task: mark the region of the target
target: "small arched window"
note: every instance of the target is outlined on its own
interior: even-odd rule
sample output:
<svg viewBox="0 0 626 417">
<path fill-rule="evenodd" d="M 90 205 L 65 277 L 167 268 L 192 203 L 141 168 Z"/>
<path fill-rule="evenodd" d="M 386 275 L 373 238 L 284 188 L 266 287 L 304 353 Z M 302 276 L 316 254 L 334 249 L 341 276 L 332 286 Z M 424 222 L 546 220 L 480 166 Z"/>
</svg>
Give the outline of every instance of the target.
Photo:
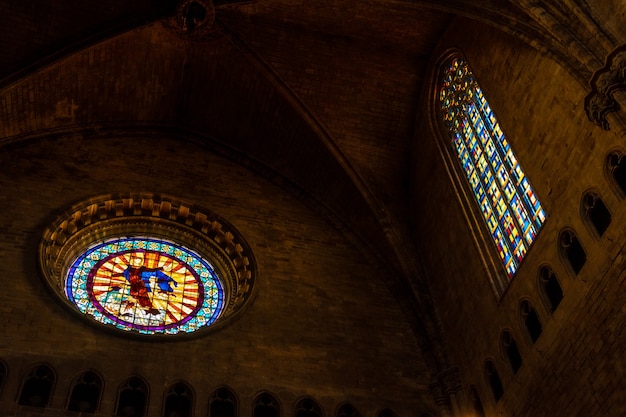
<svg viewBox="0 0 626 417">
<path fill-rule="evenodd" d="M 606 167 L 608 175 L 613 182 L 613 183 L 619 190 L 622 197 L 626 196 L 626 156 L 620 151 L 613 151 L 607 156 L 606 163 Z"/>
<path fill-rule="evenodd" d="M 20 405 L 24 405 L 32 407 L 45 408 L 49 403 L 52 392 L 56 379 L 55 374 L 51 367 L 44 365 L 39 365 L 32 368 L 28 375 L 23 380 L 18 402 Z"/>
<path fill-rule="evenodd" d="M 193 417 L 193 406 L 194 396 L 190 386 L 183 382 L 179 382 L 174 384 L 166 391 L 164 408 L 163 413 L 163 417 Z"/>
<path fill-rule="evenodd" d="M 75 411 L 91 413 L 95 412 L 99 405 L 102 386 L 102 380 L 99 375 L 92 371 L 86 371 L 74 380 L 67 409 L 70 411 Z"/>
<path fill-rule="evenodd" d="M 555 312 L 560 303 L 563 298 L 563 292 L 558 280 L 553 270 L 548 266 L 542 266 L 539 271 L 539 286 L 548 311 L 551 313 Z"/>
<path fill-rule="evenodd" d="M 266 392 L 263 392 L 256 397 L 253 404 L 253 417 L 280 417 L 280 407 L 278 402 L 274 396 Z"/>
<path fill-rule="evenodd" d="M 485 364 L 485 370 L 488 382 L 490 386 L 495 402 L 498 402 L 504 393 L 504 389 L 499 375 L 495 365 L 493 361 L 489 360 Z"/>
<path fill-rule="evenodd" d="M 338 407 L 337 412 L 337 417 L 361 417 L 360 413 L 355 407 L 348 403 L 344 403 Z"/>
<path fill-rule="evenodd" d="M 4 385 L 5 380 L 6 382 L 7 373 L 8 375 L 8 370 L 6 365 L 4 361 L 0 360 L 0 393 L 2 392 Z"/>
<path fill-rule="evenodd" d="M 559 250 L 562 257 L 566 263 L 571 269 L 575 275 L 578 275 L 586 262 L 586 254 L 577 236 L 572 230 L 566 229 L 561 232 L 559 236 Z"/>
<path fill-rule="evenodd" d="M 611 214 L 597 192 L 589 191 L 583 195 L 581 202 L 581 214 L 585 222 L 596 235 L 600 237 L 602 236 L 610 224 L 612 219 Z"/>
<path fill-rule="evenodd" d="M 504 354 L 505 355 L 513 373 L 516 374 L 520 368 L 522 364 L 522 358 L 516 342 L 510 331 L 506 330 L 502 333 L 501 342 L 501 347 Z"/>
<path fill-rule="evenodd" d="M 523 300 L 520 305 L 520 311 L 521 319 L 526 330 L 533 344 L 537 341 L 540 336 L 542 332 L 542 326 L 538 316 L 534 308 L 528 300 Z"/>
<path fill-rule="evenodd" d="M 237 401 L 233 392 L 227 388 L 221 387 L 214 391 L 209 400 L 209 417 L 237 417 Z"/>
<path fill-rule="evenodd" d="M 398 417 L 397 414 L 390 409 L 388 408 L 386 408 L 381 410 L 377 413 L 377 417 Z M 430 415 L 426 413 L 422 414 L 421 413 L 420 417 L 425 417 L 423 416 L 429 417 Z"/>
<path fill-rule="evenodd" d="M 509 279 L 513 277 L 544 223 L 547 216 L 534 190 L 526 176 L 501 128 L 497 119 L 466 60 L 459 54 L 455 54 L 443 63 L 440 74 L 438 95 L 440 112 L 445 126 L 449 133 L 450 142 L 471 189 Z"/>
<path fill-rule="evenodd" d="M 127 379 L 120 387 L 118 393 L 118 397 L 115 416 L 120 417 L 143 417 L 146 415 L 148 392 L 148 387 L 146 383 L 141 377 L 134 376 Z"/>
<path fill-rule="evenodd" d="M 316 401 L 311 398 L 307 397 L 301 399 L 296 403 L 295 412 L 295 417 L 322 417 L 322 412 L 321 408 Z"/>
<path fill-rule="evenodd" d="M 473 409 L 475 413 L 476 417 L 486 417 L 485 414 L 481 399 L 475 387 L 472 387 L 470 391 L 470 402 Z"/>
</svg>

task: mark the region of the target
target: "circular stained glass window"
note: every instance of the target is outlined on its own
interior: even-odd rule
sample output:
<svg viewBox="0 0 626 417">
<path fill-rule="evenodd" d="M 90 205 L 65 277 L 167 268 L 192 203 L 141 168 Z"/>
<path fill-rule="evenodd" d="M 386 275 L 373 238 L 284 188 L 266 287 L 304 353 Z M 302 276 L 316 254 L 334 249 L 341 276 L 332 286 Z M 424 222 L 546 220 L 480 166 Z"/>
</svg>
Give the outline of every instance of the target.
<svg viewBox="0 0 626 417">
<path fill-rule="evenodd" d="M 110 324 L 122 330 L 135 330 L 140 333 L 151 334 L 157 333 L 174 334 L 181 332 L 189 333 L 211 324 L 218 318 L 223 306 L 224 291 L 221 283 L 209 262 L 201 256 L 182 246 L 159 239 L 137 237 L 116 239 L 99 244 L 87 250 L 74 261 L 68 271 L 65 287 L 66 296 L 82 313 L 87 314 L 104 324 Z"/>
<path fill-rule="evenodd" d="M 170 338 L 193 333 L 198 334 L 228 322 L 251 301 L 255 280 L 255 264 L 249 247 L 232 225 L 208 210 L 189 205 L 175 199 L 161 196 L 128 196 L 120 197 L 102 197 L 75 206 L 56 220 L 45 232 L 40 247 L 40 263 L 45 280 L 63 303 L 93 323 L 128 334 Z"/>
</svg>

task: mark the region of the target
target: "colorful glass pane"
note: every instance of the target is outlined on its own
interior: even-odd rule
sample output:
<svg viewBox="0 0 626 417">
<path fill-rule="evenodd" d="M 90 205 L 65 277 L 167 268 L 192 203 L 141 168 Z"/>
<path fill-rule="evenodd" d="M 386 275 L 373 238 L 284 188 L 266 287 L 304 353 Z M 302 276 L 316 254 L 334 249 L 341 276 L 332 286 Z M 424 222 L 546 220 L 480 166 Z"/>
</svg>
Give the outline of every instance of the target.
<svg viewBox="0 0 626 417">
<path fill-rule="evenodd" d="M 116 239 L 100 243 L 83 252 L 70 266 L 65 283 L 65 295 L 83 313 L 91 316 L 101 323 L 125 330 L 146 334 L 168 334 L 189 333 L 210 325 L 220 316 L 224 301 L 224 294 L 222 284 L 208 261 L 196 253 L 182 246 L 159 239 L 138 237 Z"/>
<path fill-rule="evenodd" d="M 465 60 L 460 57 L 455 57 L 443 68 L 439 96 L 439 100 L 444 122 L 450 132 L 453 145 L 482 213 L 509 278 L 515 274 L 526 253 L 536 237 L 546 218 L 545 213 L 536 195 L 517 160 L 496 118 Z"/>
</svg>

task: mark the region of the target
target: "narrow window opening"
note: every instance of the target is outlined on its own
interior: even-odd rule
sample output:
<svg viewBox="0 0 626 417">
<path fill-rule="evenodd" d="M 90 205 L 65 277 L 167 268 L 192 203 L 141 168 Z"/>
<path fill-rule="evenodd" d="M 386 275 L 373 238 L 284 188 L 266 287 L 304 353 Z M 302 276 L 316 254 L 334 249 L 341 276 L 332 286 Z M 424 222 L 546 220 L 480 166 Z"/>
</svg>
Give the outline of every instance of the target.
<svg viewBox="0 0 626 417">
<path fill-rule="evenodd" d="M 611 177 L 619 188 L 621 192 L 622 196 L 626 196 L 626 159 L 624 154 L 620 152 L 615 151 L 615 152 L 610 153 L 607 159 L 607 166 L 609 173 Z"/>
<path fill-rule="evenodd" d="M 92 371 L 87 371 L 78 378 L 72 390 L 68 406 L 68 411 L 75 411 L 92 413 L 96 411 L 99 403 L 102 386 L 102 382 L 100 377 Z"/>
<path fill-rule="evenodd" d="M 542 332 L 542 326 L 535 309 L 532 306 L 528 301 L 524 300 L 521 305 L 521 313 L 523 321 L 533 344 L 537 341 L 540 336 Z"/>
<path fill-rule="evenodd" d="M 545 266 L 540 269 L 540 280 L 541 288 L 547 302 L 547 307 L 551 313 L 555 312 L 563 298 L 563 294 L 562 289 L 556 276 L 551 268 Z"/>
<path fill-rule="evenodd" d="M 546 215 L 538 198 L 516 157 L 514 152 L 484 94 L 465 59 L 457 54 L 447 61 L 441 68 L 439 91 L 439 105 L 444 124 L 449 133 L 451 146 L 454 150 L 471 189 L 509 279 L 513 277 L 538 234 L 546 219 Z"/>
<path fill-rule="evenodd" d="M 586 222 L 591 225 L 598 236 L 602 237 L 611 222 L 612 217 L 603 201 L 597 193 L 592 192 L 588 192 L 583 196 L 582 203 L 582 207 L 583 217 Z"/>
<path fill-rule="evenodd" d="M 190 388 L 185 383 L 179 382 L 172 386 L 168 391 L 166 395 L 164 410 L 164 417 L 191 417 L 192 415 L 193 394 Z"/>
<path fill-rule="evenodd" d="M 209 417 L 236 417 L 236 401 L 234 396 L 232 392 L 225 388 L 219 388 L 213 395 L 210 401 L 209 413 Z"/>
<path fill-rule="evenodd" d="M 339 408 L 337 412 L 337 417 L 360 417 L 360 414 L 357 409 L 350 404 L 348 403 L 343 403 Z"/>
<path fill-rule="evenodd" d="M 296 417 L 321 417 L 322 415 L 321 409 L 316 402 L 309 398 L 304 398 L 299 401 L 296 405 Z M 396 417 L 394 416 L 388 416 L 391 417 Z"/>
<path fill-rule="evenodd" d="M 522 358 L 520 353 L 516 342 L 512 335 L 509 331 L 504 331 L 502 337 L 502 341 L 503 349 L 505 353 L 512 370 L 515 375 L 520 368 L 522 364 Z"/>
<path fill-rule="evenodd" d="M 480 398 L 477 391 L 476 390 L 473 386 L 470 392 L 470 396 L 471 404 L 477 417 L 486 417 L 485 414 L 481 399 Z"/>
<path fill-rule="evenodd" d="M 491 361 L 487 361 L 485 367 L 488 379 L 489 384 L 491 388 L 494 398 L 495 402 L 498 402 L 504 393 L 504 389 L 500 378 L 494 363 Z"/>
<path fill-rule="evenodd" d="M 4 383 L 6 379 L 8 371 L 6 366 L 4 362 L 0 360 L 0 393 L 1 393 L 4 386 Z"/>
<path fill-rule="evenodd" d="M 144 417 L 145 415 L 147 402 L 147 395 L 148 391 L 147 386 L 143 380 L 137 377 L 131 377 L 126 381 L 124 385 L 120 388 L 116 413 L 116 417 Z"/>
<path fill-rule="evenodd" d="M 559 239 L 560 245 L 560 250 L 564 258 L 576 275 L 580 272 L 586 262 L 586 254 L 574 232 L 570 230 L 564 230 L 561 234 Z"/>
<path fill-rule="evenodd" d="M 274 397 L 267 393 L 263 393 L 258 396 L 255 402 L 254 406 L 253 417 L 279 417 L 279 411 L 280 409 L 277 401 Z"/>
<path fill-rule="evenodd" d="M 44 408 L 48 405 L 50 397 L 55 380 L 55 376 L 51 368 L 45 365 L 41 365 L 34 368 L 28 375 L 23 382 L 22 388 L 18 402 L 20 405 L 24 405 L 32 407 Z"/>
</svg>

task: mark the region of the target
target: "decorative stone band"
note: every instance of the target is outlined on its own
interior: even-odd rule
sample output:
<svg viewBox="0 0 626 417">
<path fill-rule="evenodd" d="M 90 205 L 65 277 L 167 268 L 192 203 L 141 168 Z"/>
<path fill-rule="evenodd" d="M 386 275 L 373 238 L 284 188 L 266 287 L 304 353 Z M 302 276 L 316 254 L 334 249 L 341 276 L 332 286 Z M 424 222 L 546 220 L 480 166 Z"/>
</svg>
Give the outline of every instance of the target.
<svg viewBox="0 0 626 417">
<path fill-rule="evenodd" d="M 39 249 L 40 266 L 46 282 L 65 304 L 76 310 L 65 295 L 67 274 L 72 263 L 89 248 L 106 241 L 129 237 L 144 237 L 162 239 L 189 248 L 209 260 L 224 287 L 224 305 L 219 318 L 207 328 L 221 327 L 249 304 L 253 297 L 256 278 L 256 264 L 250 247 L 234 227 L 225 220 L 209 210 L 169 196 L 150 194 L 131 194 L 101 196 L 77 204 L 56 219 L 44 232 Z"/>
<path fill-rule="evenodd" d="M 592 90 L 585 99 L 585 110 L 589 119 L 597 125 L 601 127 L 605 130 L 609 130 L 609 123 L 606 118 L 607 114 L 614 112 L 620 109 L 620 104 L 615 97 L 616 93 L 626 91 L 626 44 L 617 48 L 607 56 L 606 64 L 601 68 L 595 72 L 590 81 L 590 85 Z"/>
</svg>

